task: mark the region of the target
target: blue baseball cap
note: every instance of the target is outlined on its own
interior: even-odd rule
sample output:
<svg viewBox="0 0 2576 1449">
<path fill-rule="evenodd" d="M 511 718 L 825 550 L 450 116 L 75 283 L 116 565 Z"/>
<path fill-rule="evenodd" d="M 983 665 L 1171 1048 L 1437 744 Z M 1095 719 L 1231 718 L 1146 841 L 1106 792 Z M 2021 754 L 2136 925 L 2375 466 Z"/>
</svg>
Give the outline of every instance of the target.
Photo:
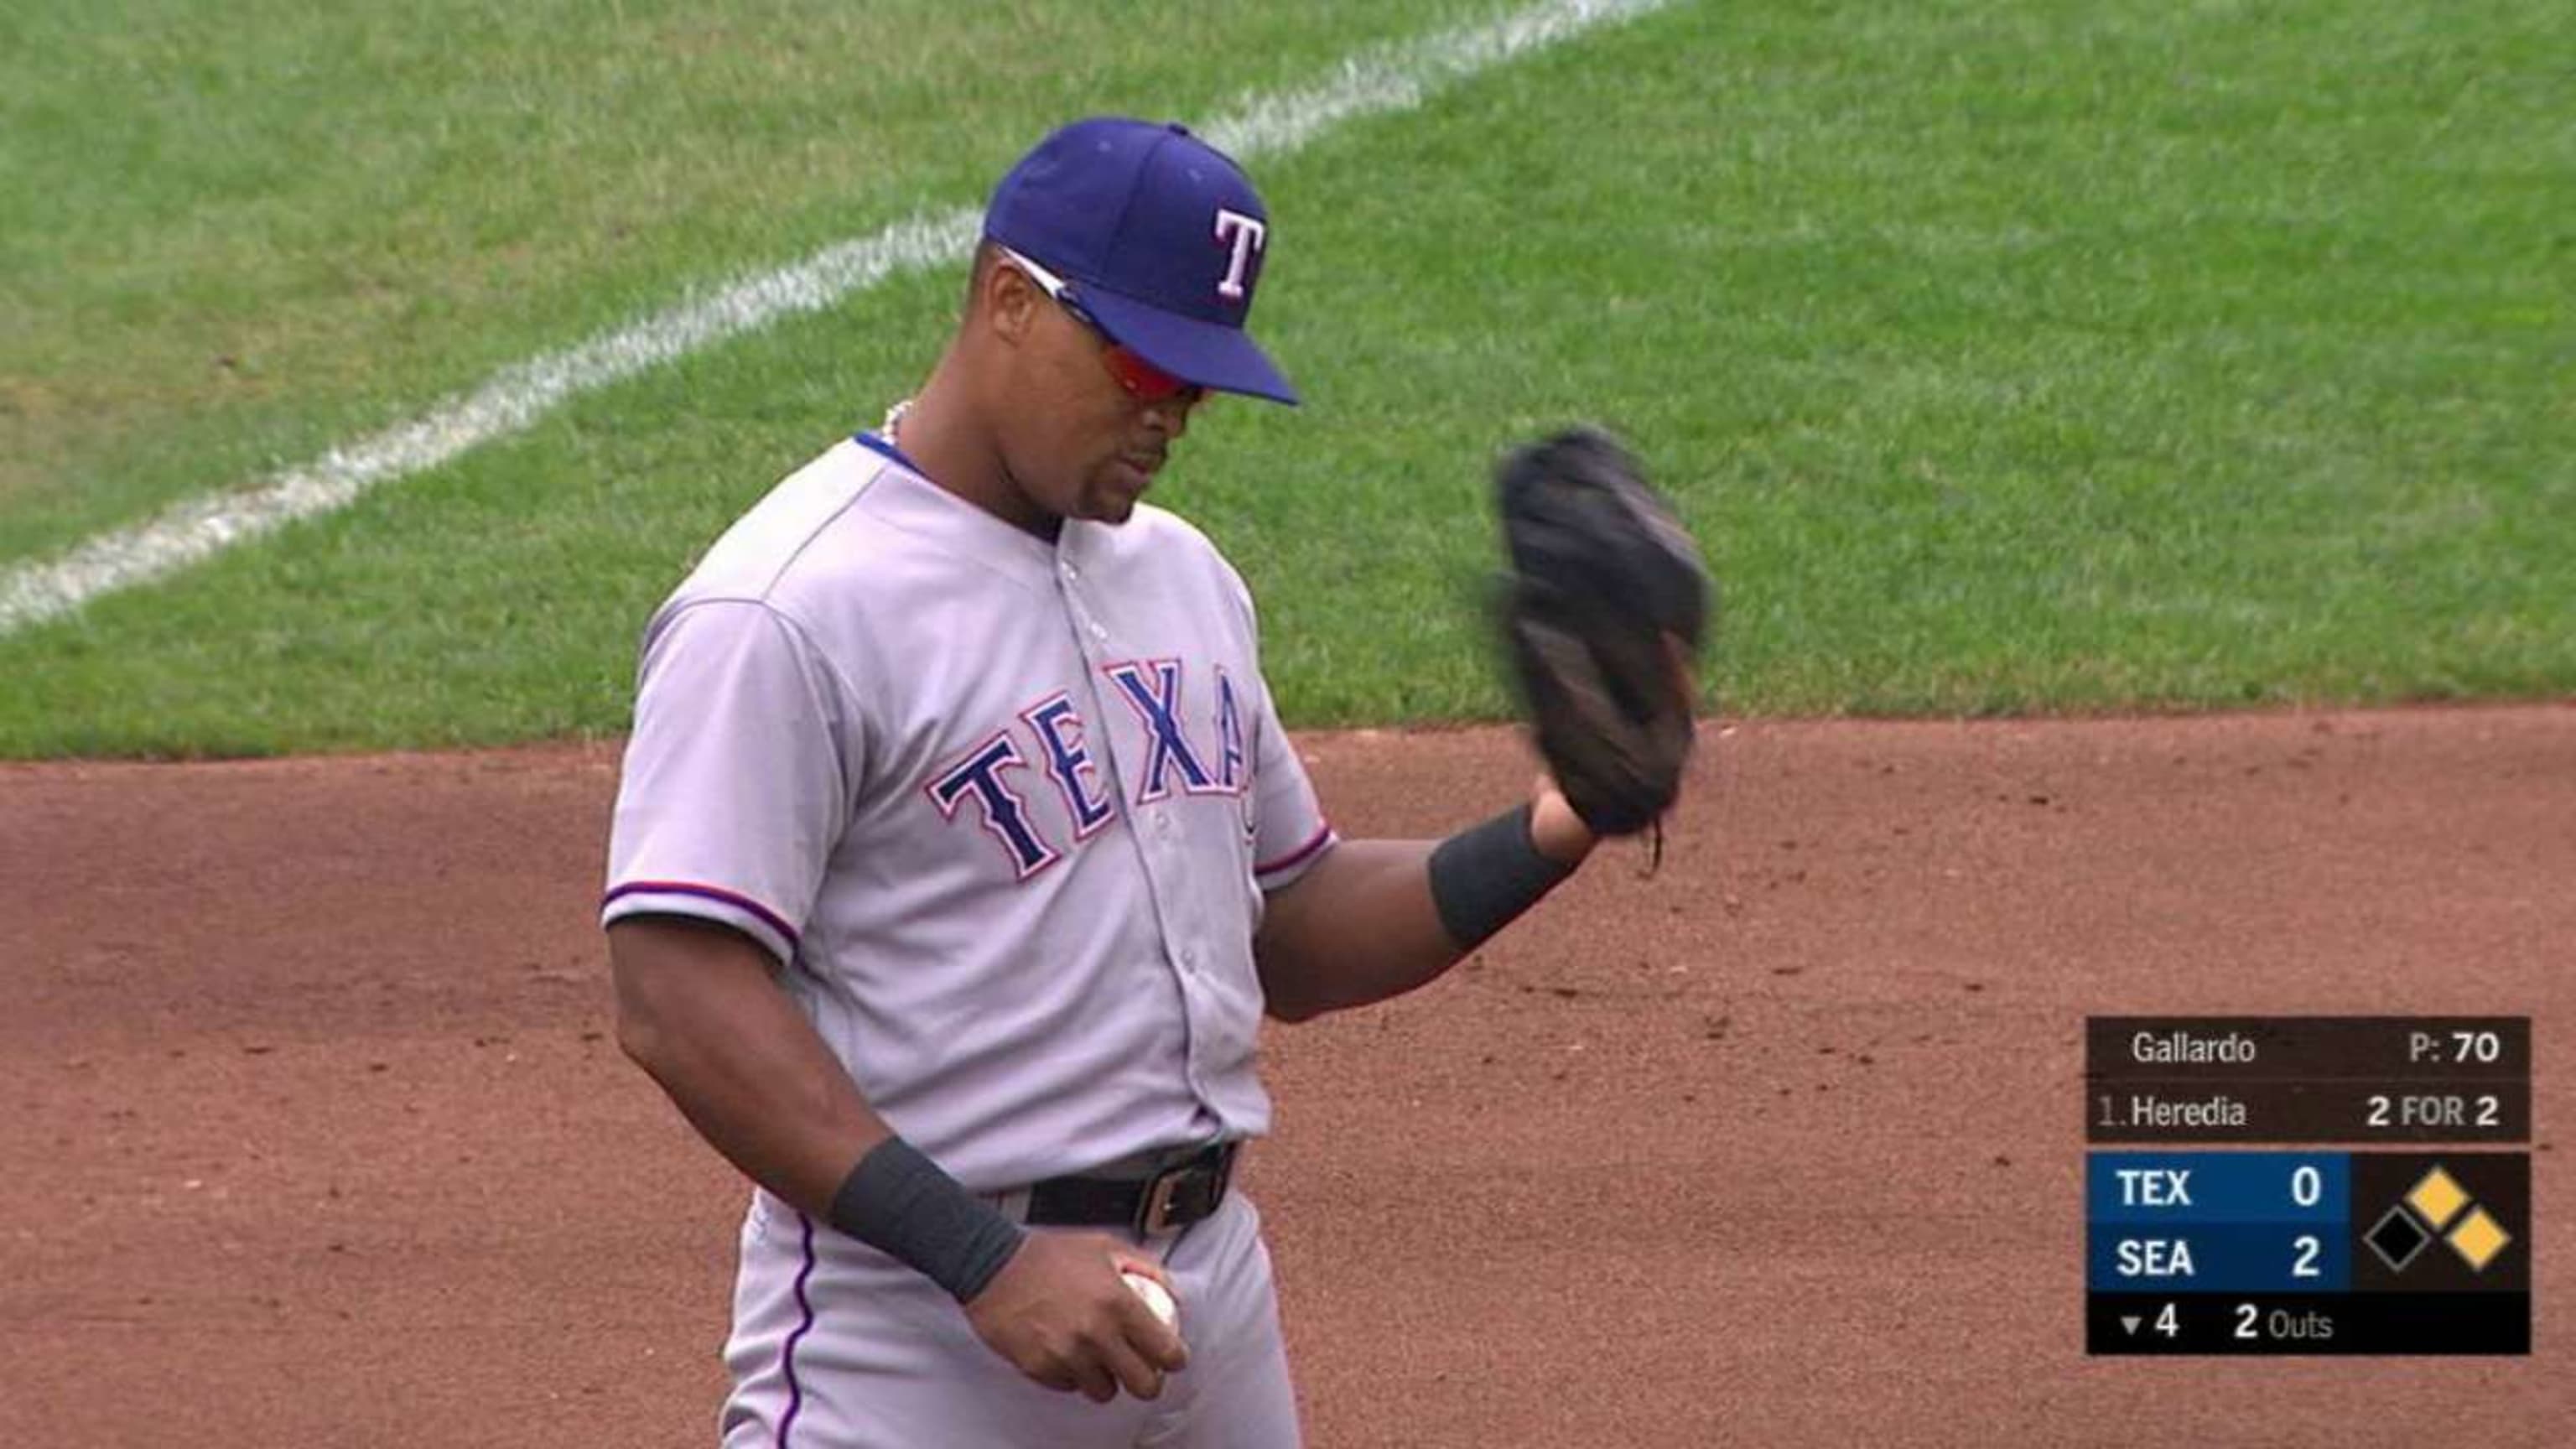
<svg viewBox="0 0 2576 1449">
<path fill-rule="evenodd" d="M 1179 125 L 1099 116 L 1069 124 L 1041 141 L 999 183 L 986 210 L 984 235 L 1061 275 L 1078 306 L 1111 338 L 1166 372 L 1198 386 L 1295 404 L 1298 395 L 1244 328 L 1269 240 L 1266 208 L 1238 165 Z"/>
</svg>

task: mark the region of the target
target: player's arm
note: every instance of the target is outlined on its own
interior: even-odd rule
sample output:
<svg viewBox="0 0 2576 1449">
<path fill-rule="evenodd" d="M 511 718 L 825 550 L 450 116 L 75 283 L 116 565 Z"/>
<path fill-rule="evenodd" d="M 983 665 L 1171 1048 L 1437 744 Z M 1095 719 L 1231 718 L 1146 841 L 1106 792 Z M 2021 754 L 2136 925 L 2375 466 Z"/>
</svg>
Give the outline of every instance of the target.
<svg viewBox="0 0 2576 1449">
<path fill-rule="evenodd" d="M 1269 898 L 1254 950 L 1269 1014 L 1289 1022 L 1369 1004 L 1409 992 L 1438 977 L 1581 865 L 1595 839 L 1553 788 L 1543 787 L 1531 804 L 1443 841 L 1351 840 L 1338 843 L 1298 879 Z"/>
<path fill-rule="evenodd" d="M 627 1055 L 656 1081 L 708 1143 L 750 1178 L 815 1219 L 829 1219 L 834 1197 L 856 1162 L 893 1135 L 793 1001 L 776 985 L 768 952 L 729 927 L 679 916 L 646 915 L 619 919 L 608 928 L 618 1040 Z"/>
</svg>

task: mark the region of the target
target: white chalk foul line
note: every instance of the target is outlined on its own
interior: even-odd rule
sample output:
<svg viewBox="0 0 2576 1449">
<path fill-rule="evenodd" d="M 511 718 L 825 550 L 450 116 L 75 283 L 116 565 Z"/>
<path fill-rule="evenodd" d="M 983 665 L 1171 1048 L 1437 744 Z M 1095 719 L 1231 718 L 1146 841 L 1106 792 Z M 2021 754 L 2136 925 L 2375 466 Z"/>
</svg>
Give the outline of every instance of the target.
<svg viewBox="0 0 2576 1449">
<path fill-rule="evenodd" d="M 791 265 L 744 278 L 592 340 L 503 369 L 472 391 L 414 419 L 340 447 L 251 488 L 187 499 L 136 525 L 102 534 L 53 559 L 0 573 L 0 634 L 76 610 L 93 598 L 159 578 L 294 521 L 343 508 L 370 488 L 442 465 L 487 441 L 522 431 L 567 400 L 800 313 L 816 311 L 898 274 L 962 259 L 979 235 L 980 210 L 961 208 L 907 219 L 869 236 L 834 245 Z M 1320 85 L 1248 99 L 1195 129 L 1212 144 L 1242 159 L 1295 150 L 1344 120 L 1414 107 L 1441 86 L 1611 22 L 1661 9 L 1670 0 L 1550 0 L 1480 25 L 1444 31 L 1348 58 Z"/>
</svg>

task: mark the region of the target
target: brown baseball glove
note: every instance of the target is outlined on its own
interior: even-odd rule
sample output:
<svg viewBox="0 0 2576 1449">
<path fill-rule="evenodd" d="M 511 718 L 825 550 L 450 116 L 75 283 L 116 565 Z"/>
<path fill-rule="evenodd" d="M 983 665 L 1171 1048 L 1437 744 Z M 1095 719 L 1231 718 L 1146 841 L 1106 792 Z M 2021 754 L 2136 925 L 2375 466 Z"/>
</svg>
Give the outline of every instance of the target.
<svg viewBox="0 0 2576 1449">
<path fill-rule="evenodd" d="M 1675 801 L 1693 743 L 1691 658 L 1710 634 L 1714 588 L 1696 547 L 1670 503 L 1647 482 L 1634 456 L 1603 431 L 1580 427 L 1514 450 L 1497 466 L 1497 502 L 1509 565 L 1497 609 L 1507 664 L 1542 757 L 1568 802 L 1591 830 L 1605 837 L 1637 833 L 1656 823 Z"/>
</svg>

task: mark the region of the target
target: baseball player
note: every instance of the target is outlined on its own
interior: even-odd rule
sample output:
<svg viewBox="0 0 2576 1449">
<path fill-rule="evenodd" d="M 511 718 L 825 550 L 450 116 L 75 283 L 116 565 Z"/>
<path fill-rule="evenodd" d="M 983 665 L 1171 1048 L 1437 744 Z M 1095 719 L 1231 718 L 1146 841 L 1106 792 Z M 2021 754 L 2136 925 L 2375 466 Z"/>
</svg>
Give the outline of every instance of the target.
<svg viewBox="0 0 2576 1449">
<path fill-rule="evenodd" d="M 1274 238 L 1268 211 L 1234 162 L 1178 126 L 1093 118 L 1053 133 L 992 194 L 961 326 L 915 398 L 789 476 L 729 529 L 649 623 L 613 830 L 605 907 L 622 1044 L 707 1139 L 757 1184 L 742 1230 L 721 1433 L 726 1446 L 1294 1446 L 1300 1437 L 1259 1216 L 1233 1181 L 1240 1150 L 1271 1122 L 1254 1055 L 1262 1015 L 1295 1021 L 1424 985 L 1568 875 L 1594 837 L 1553 788 L 1441 843 L 1341 839 L 1328 824 L 1265 688 L 1250 596 L 1204 536 L 1140 499 L 1210 392 L 1296 401 L 1291 387 L 1243 329 Z M 1156 1279 L 1179 1301 L 1176 1327 L 1129 1288 L 1128 1271 Z"/>
</svg>

